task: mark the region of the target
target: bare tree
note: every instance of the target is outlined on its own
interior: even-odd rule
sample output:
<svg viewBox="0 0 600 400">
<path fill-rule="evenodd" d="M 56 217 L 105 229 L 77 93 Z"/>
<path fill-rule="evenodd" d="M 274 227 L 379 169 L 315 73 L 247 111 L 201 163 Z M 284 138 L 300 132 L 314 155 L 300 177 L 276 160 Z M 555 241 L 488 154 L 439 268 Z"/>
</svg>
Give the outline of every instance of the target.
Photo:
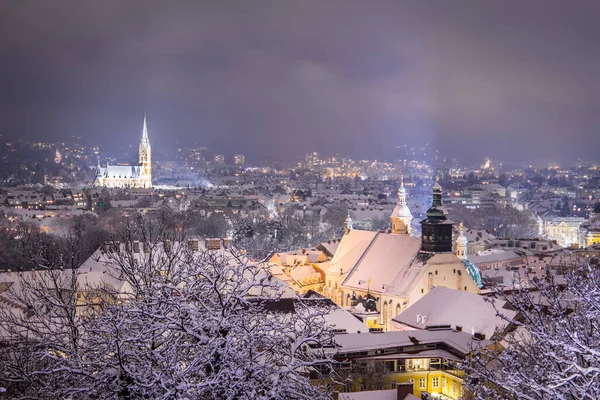
<svg viewBox="0 0 600 400">
<path fill-rule="evenodd" d="M 16 289 L 4 292 L 12 307 L 0 306 L 0 321 L 4 343 L 11 346 L 0 352 L 0 384 L 12 398 L 60 398 L 83 399 L 91 398 L 274 399 L 316 399 L 329 397 L 324 387 L 309 384 L 308 373 L 316 366 L 328 365 L 329 361 L 322 348 L 331 344 L 332 335 L 324 321 L 326 310 L 301 302 L 288 292 L 281 282 L 273 278 L 262 263 L 251 263 L 233 249 L 195 251 L 192 244 L 178 232 L 170 232 L 160 225 L 141 222 L 130 226 L 118 240 L 107 243 L 91 262 L 95 267 L 104 266 L 102 280 L 92 284 L 83 279 L 85 271 L 63 268 L 60 259 L 39 260 L 47 266 L 46 270 L 21 275 Z"/>
<path fill-rule="evenodd" d="M 596 399 L 600 390 L 600 332 L 598 324 L 600 317 L 600 271 L 594 267 L 586 266 L 568 274 L 564 285 L 559 285 L 550 273 L 544 278 L 529 280 L 536 290 L 519 292 L 506 298 L 510 306 L 519 312 L 517 318 L 504 318 L 517 329 L 507 335 L 502 343 L 494 348 L 479 350 L 475 355 L 466 381 L 475 398 L 499 399 Z M 497 312 L 503 316 L 502 309 Z"/>
</svg>

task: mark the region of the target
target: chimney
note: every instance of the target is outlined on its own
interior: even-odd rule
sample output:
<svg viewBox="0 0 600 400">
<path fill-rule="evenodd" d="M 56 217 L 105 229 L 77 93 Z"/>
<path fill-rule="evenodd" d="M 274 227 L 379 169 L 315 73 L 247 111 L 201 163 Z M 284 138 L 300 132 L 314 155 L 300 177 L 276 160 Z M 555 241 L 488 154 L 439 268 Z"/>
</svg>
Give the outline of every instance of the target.
<svg viewBox="0 0 600 400">
<path fill-rule="evenodd" d="M 414 388 L 413 387 L 413 383 L 398 383 L 396 389 L 397 387 L 397 398 L 398 400 L 402 400 L 406 398 L 409 394 L 412 395 L 413 393 Z"/>
</svg>

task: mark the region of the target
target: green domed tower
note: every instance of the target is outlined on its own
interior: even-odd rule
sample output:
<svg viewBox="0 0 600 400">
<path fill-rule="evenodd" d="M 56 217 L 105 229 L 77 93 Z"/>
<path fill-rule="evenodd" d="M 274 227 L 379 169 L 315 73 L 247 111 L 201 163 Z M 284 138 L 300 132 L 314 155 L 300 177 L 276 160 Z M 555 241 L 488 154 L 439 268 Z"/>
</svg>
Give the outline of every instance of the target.
<svg viewBox="0 0 600 400">
<path fill-rule="evenodd" d="M 452 252 L 453 243 L 452 242 L 452 230 L 453 222 L 449 221 L 441 208 L 442 204 L 442 188 L 439 184 L 437 176 L 436 181 L 433 187 L 433 197 L 432 206 L 427 210 L 426 215 L 428 217 L 420 222 L 422 228 L 421 251 L 432 252 Z"/>
</svg>

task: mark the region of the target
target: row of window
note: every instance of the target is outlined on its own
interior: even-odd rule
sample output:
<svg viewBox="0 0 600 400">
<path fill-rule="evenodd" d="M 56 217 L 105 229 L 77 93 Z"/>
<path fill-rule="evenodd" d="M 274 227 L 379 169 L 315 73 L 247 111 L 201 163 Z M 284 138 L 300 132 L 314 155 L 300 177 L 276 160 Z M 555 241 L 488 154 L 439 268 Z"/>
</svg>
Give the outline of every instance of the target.
<svg viewBox="0 0 600 400">
<path fill-rule="evenodd" d="M 427 378 L 418 378 L 418 386 L 419 390 L 440 389 L 440 377 L 432 377 L 431 382 L 431 388 L 427 388 Z M 451 393 L 456 395 L 457 391 L 457 382 L 453 381 L 451 383 Z M 441 388 L 442 390 L 447 388 L 447 381 L 445 377 L 441 377 Z M 415 383 L 411 378 L 408 383 Z M 462 386 L 461 391 L 460 395 L 462 395 Z"/>
</svg>

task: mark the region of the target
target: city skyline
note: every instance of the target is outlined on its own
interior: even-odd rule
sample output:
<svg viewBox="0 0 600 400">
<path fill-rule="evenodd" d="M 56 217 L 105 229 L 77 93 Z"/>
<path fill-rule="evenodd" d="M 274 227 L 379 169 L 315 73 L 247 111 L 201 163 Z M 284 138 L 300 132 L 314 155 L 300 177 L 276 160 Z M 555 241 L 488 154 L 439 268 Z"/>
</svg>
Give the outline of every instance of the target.
<svg viewBox="0 0 600 400">
<path fill-rule="evenodd" d="M 573 2 L 566 8 L 562 2 L 455 2 L 451 4 L 331 2 L 273 3 L 177 3 L 141 2 L 85 4 L 57 0 L 51 3 L 0 3 L 0 53 L 2 57 L 0 87 L 5 95 L 0 102 L 0 132 L 5 138 L 56 141 L 82 136 L 82 142 L 120 150 L 136 143 L 144 110 L 148 112 L 149 128 L 157 150 L 208 144 L 218 152 L 243 153 L 250 159 L 303 158 L 304 153 L 317 150 L 325 155 L 340 153 L 357 158 L 393 158 L 393 146 L 429 144 L 449 157 L 480 160 L 484 155 L 514 163 L 547 163 L 594 157 L 600 142 L 600 103 L 595 73 L 600 67 L 600 54 L 597 50 L 599 5 L 592 1 Z"/>
</svg>

